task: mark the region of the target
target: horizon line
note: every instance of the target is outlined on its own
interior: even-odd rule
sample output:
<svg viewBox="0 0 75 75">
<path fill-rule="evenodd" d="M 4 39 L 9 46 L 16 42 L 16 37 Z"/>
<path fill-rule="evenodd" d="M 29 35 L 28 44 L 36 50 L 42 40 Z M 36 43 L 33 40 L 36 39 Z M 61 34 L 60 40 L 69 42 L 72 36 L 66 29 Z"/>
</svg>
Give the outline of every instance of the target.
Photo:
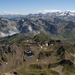
<svg viewBox="0 0 75 75">
<path fill-rule="evenodd" d="M 61 13 L 64 12 L 62 13 L 67 12 L 74 12 L 75 14 L 75 10 L 63 10 L 65 11 L 61 10 L 36 10 L 36 11 L 25 13 L 26 12 L 21 13 L 23 12 L 12 12 L 8 11 L 0 12 L 0 15 L 24 15 L 33 14 L 37 14 L 41 13 L 44 14 L 48 13 L 59 12 Z"/>
</svg>

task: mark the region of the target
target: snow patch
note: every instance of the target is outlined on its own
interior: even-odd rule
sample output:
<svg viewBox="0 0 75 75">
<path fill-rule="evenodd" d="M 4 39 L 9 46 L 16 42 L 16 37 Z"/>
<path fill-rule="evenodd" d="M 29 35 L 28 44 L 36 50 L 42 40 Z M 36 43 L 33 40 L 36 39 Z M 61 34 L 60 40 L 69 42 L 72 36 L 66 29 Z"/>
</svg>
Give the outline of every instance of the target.
<svg viewBox="0 0 75 75">
<path fill-rule="evenodd" d="M 21 20 L 24 22 L 24 19 Z"/>
<path fill-rule="evenodd" d="M 29 31 L 32 31 L 32 27 L 30 26 L 28 27 Z"/>
<path fill-rule="evenodd" d="M 46 43 L 46 46 L 48 46 L 48 43 Z"/>
<path fill-rule="evenodd" d="M 41 48 L 43 48 L 42 45 Z"/>
</svg>

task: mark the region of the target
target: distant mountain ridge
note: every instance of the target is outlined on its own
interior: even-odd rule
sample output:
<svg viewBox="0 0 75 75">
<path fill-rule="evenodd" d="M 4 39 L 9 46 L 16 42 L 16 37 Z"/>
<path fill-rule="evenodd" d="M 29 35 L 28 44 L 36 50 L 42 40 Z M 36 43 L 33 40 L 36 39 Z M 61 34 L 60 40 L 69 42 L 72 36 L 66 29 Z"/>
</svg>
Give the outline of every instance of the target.
<svg viewBox="0 0 75 75">
<path fill-rule="evenodd" d="M 71 10 L 63 11 L 59 10 L 61 11 L 57 10 L 55 11 L 51 10 L 53 11 L 49 10 L 51 11 L 46 10 L 44 11 L 48 11 L 44 13 L 40 12 L 33 14 L 35 13 L 33 13 L 26 15 L 22 14 L 18 14 L 12 13 L 14 14 L 9 13 L 11 14 L 8 13 L 1 15 L 0 16 L 1 17 L 13 18 L 17 17 L 21 17 L 32 16 L 36 16 L 34 15 L 38 16 L 41 15 L 39 16 L 44 15 L 48 15 L 46 14 L 50 15 L 61 16 L 75 16 L 75 11 L 69 11 Z"/>
<path fill-rule="evenodd" d="M 14 17 L 8 18 L 9 16 L 8 14 L 5 19 L 4 15 L 3 17 L 0 17 L 0 37 L 10 36 L 12 35 L 21 33 L 22 34 L 33 34 L 35 35 L 40 33 L 44 33 L 50 35 L 51 35 L 51 37 L 56 39 L 58 38 L 62 40 L 66 40 L 65 41 L 67 40 L 72 43 L 74 43 L 75 37 L 75 14 L 74 16 L 75 12 L 68 11 L 64 12 L 53 12 L 45 14 L 40 13 L 38 14 L 21 15 L 15 15 L 17 16 L 13 15 L 9 15 Z M 60 14 L 65 14 L 63 15 Z"/>
</svg>

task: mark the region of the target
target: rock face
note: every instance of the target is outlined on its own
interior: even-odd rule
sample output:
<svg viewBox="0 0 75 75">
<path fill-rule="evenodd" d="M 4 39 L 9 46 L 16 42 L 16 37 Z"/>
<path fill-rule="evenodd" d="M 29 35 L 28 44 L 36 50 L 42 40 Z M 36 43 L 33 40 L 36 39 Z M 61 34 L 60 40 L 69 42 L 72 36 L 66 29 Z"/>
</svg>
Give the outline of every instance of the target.
<svg viewBox="0 0 75 75">
<path fill-rule="evenodd" d="M 40 34 L 33 36 L 27 36 L 23 34 L 16 34 L 12 36 L 10 36 L 5 38 L 5 37 L 0 39 L 0 73 L 4 72 L 8 72 L 8 71 L 12 72 L 16 72 L 18 74 L 23 74 L 21 75 L 27 74 L 25 75 L 34 74 L 36 75 L 37 74 L 36 71 L 37 69 L 38 75 L 44 74 L 48 74 L 46 72 L 47 70 L 49 75 L 50 74 L 54 75 L 54 73 L 58 75 L 61 74 L 59 71 L 58 69 L 57 72 L 54 70 L 51 69 L 61 66 L 63 68 L 61 68 L 62 73 L 64 73 L 66 75 L 66 71 L 69 74 L 73 73 L 72 74 L 74 75 L 75 74 L 74 69 L 75 69 L 74 65 L 74 61 L 75 57 L 73 56 L 75 52 L 75 46 L 67 43 L 64 43 L 60 40 L 54 40 L 50 38 L 50 36 L 44 34 Z M 41 47 L 42 45 L 42 49 Z M 70 69 L 67 69 L 68 68 Z"/>
</svg>

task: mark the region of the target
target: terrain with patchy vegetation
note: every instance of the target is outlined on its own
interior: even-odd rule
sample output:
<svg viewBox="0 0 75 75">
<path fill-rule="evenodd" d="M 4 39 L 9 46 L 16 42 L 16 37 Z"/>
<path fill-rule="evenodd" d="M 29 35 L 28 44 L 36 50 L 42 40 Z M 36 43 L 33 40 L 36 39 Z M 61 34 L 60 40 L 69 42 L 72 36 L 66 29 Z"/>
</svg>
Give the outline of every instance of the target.
<svg viewBox="0 0 75 75">
<path fill-rule="evenodd" d="M 6 38 L 1 38 L 0 41 L 0 74 L 5 73 L 5 75 L 75 75 L 75 65 L 74 67 L 75 63 L 75 46 L 68 43 L 65 43 L 60 40 L 54 40 L 48 35 L 44 34 L 40 34 L 33 36 L 28 36 L 20 34 L 14 34 L 16 35 L 5 37 Z"/>
</svg>

